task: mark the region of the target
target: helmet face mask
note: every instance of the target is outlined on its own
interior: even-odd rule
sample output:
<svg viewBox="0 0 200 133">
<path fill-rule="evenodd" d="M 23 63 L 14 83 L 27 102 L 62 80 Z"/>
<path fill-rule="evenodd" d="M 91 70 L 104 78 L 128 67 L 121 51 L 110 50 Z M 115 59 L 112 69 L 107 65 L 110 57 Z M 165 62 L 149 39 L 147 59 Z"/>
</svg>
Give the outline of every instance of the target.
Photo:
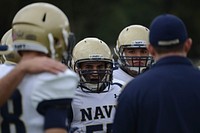
<svg viewBox="0 0 200 133">
<path fill-rule="evenodd" d="M 130 75 L 134 77 L 141 73 L 146 69 L 152 64 L 153 60 L 152 56 L 150 55 L 147 49 L 148 41 L 149 31 L 146 27 L 139 25 L 132 25 L 123 29 L 119 35 L 117 42 L 116 47 L 114 50 L 116 54 L 118 57 L 118 61 L 121 68 Z"/>
<path fill-rule="evenodd" d="M 38 2 L 39 3 L 34 3 L 26 6 L 19 11 L 17 13 L 14 18 L 12 23 L 14 47 L 16 51 L 30 51 L 41 52 L 54 59 L 56 59 L 60 61 L 67 55 L 69 44 L 68 38 L 70 33 L 70 29 L 69 22 L 67 17 L 60 9 L 53 5 L 48 3 Z"/>
<path fill-rule="evenodd" d="M 84 88 L 81 89 L 85 92 L 92 92 L 97 93 L 109 91 L 107 90 L 109 89 L 105 90 L 105 87 L 111 84 L 112 77 L 109 75 L 112 75 L 112 62 L 104 60 L 105 61 L 93 61 L 85 60 L 84 62 L 80 61 L 77 61 L 76 63 L 77 68 L 76 71 L 79 75 L 81 78 L 80 82 L 80 86 Z M 95 70 L 91 67 L 96 66 L 100 68 Z"/>
<path fill-rule="evenodd" d="M 149 56 L 149 54 L 148 50 L 144 47 L 132 47 L 128 45 L 124 45 L 120 47 L 119 58 L 122 69 L 124 69 L 131 75 L 135 76 L 143 72 L 143 70 L 144 70 L 152 64 L 153 60 L 152 56 Z M 138 55 L 136 54 L 139 53 Z"/>
<path fill-rule="evenodd" d="M 102 41 L 96 38 L 88 38 L 84 39 L 78 43 L 76 45 L 73 50 L 72 62 L 73 68 L 79 75 L 80 77 L 80 86 L 81 88 L 84 92 L 97 93 L 105 92 L 109 90 L 110 85 L 112 81 L 112 74 L 113 68 L 112 55 L 110 50 L 108 46 Z M 104 88 L 108 87 L 107 88 L 107 89 Z"/>
</svg>

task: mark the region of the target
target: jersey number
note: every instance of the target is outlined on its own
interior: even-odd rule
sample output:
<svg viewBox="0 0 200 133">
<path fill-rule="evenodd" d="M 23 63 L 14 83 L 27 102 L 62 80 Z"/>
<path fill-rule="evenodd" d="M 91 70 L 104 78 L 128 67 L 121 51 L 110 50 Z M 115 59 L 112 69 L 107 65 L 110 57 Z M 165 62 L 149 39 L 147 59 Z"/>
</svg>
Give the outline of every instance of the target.
<svg viewBox="0 0 200 133">
<path fill-rule="evenodd" d="M 95 125 L 87 126 L 86 129 L 87 133 L 92 133 L 96 131 L 103 131 L 103 125 L 101 124 L 97 125 Z M 113 124 L 108 124 L 106 125 L 107 129 L 106 133 L 111 133 L 112 125 Z"/>
<path fill-rule="evenodd" d="M 22 98 L 20 93 L 19 90 L 16 89 L 16 90 L 13 94 L 12 96 L 8 101 L 1 109 L 1 115 L 3 119 L 3 120 L 1 124 L 1 132 L 3 133 L 7 133 L 11 132 L 11 131 L 10 127 L 13 126 L 15 127 L 16 133 L 25 133 L 26 131 L 25 132 L 25 127 L 23 121 L 22 121 L 19 119 L 22 114 Z"/>
</svg>

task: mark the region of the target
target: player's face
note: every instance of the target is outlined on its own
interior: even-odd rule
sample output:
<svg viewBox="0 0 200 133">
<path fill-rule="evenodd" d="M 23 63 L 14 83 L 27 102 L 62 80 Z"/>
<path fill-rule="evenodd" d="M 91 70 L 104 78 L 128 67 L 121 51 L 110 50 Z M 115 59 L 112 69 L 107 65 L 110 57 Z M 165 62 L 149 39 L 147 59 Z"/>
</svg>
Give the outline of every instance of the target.
<svg viewBox="0 0 200 133">
<path fill-rule="evenodd" d="M 125 48 L 124 50 L 124 54 L 125 56 L 134 57 L 134 59 L 128 59 L 127 62 L 129 65 L 134 66 L 144 66 L 146 64 L 146 60 L 144 59 L 142 60 L 141 58 L 137 58 L 137 57 L 148 56 L 149 54 L 148 50 L 144 48 Z"/>
<path fill-rule="evenodd" d="M 84 74 L 87 81 L 99 82 L 100 79 L 104 77 L 103 76 L 106 74 L 103 72 L 102 71 L 106 69 L 106 63 L 104 62 L 95 62 L 97 61 L 93 62 L 88 62 L 90 61 L 81 63 L 80 69 L 84 72 L 88 73 L 86 74 Z"/>
</svg>

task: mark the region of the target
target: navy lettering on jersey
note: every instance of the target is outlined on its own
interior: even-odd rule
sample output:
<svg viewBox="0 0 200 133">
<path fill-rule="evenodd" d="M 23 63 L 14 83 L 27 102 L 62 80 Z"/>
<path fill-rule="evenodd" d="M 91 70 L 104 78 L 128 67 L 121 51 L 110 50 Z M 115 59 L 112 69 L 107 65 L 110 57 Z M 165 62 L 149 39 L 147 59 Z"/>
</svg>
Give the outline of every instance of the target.
<svg viewBox="0 0 200 133">
<path fill-rule="evenodd" d="M 105 118 L 105 117 L 101 108 L 102 107 L 96 107 L 95 114 L 94 120 L 95 119 L 101 119 Z"/>
<path fill-rule="evenodd" d="M 82 113 L 82 117 L 81 121 L 86 121 L 86 116 L 88 120 L 92 120 L 92 108 L 87 108 L 87 110 L 83 109 L 80 109 L 81 113 Z"/>
<path fill-rule="evenodd" d="M 81 111 L 82 118 L 81 121 L 91 120 L 94 119 L 94 120 L 99 119 L 110 118 L 111 116 L 112 111 L 114 111 L 116 107 L 116 105 L 107 105 L 105 106 L 101 106 L 103 107 L 98 106 L 92 110 L 92 108 L 83 109 L 79 110 Z M 93 111 L 94 113 L 94 114 L 92 113 Z"/>
<path fill-rule="evenodd" d="M 103 107 L 105 110 L 105 112 L 109 119 L 111 117 L 111 113 L 112 111 L 113 105 L 108 105 L 110 106 L 103 106 Z"/>
</svg>

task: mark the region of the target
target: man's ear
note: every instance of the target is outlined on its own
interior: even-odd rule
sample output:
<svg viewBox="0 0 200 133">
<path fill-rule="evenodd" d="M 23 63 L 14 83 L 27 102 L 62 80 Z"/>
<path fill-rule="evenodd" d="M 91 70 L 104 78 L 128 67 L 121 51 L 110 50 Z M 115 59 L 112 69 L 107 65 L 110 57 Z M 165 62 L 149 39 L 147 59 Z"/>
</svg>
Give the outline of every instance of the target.
<svg viewBox="0 0 200 133">
<path fill-rule="evenodd" d="M 190 51 L 192 44 L 192 40 L 193 39 L 189 38 L 185 41 L 184 46 L 184 52 L 188 53 Z"/>
<path fill-rule="evenodd" d="M 150 43 L 147 47 L 148 52 L 149 50 L 150 56 L 151 54 L 154 58 L 156 54 L 156 52 L 154 48 Z"/>
</svg>

